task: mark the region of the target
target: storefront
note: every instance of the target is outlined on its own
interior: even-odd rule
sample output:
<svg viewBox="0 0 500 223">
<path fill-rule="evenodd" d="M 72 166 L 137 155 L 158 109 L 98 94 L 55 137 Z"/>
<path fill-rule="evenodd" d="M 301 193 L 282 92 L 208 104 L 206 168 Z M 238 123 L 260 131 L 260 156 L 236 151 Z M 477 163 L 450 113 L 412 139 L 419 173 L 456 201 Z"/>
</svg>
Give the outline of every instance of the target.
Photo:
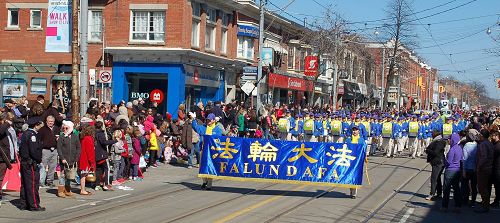
<svg viewBox="0 0 500 223">
<path fill-rule="evenodd" d="M 342 100 L 343 98 L 343 107 L 349 107 L 353 109 L 363 106 L 363 102 L 365 101 L 366 93 L 366 85 L 348 81 L 344 80 L 344 94 Z"/>
<path fill-rule="evenodd" d="M 122 100 L 129 101 L 139 98 L 143 98 L 147 101 L 151 101 L 150 94 L 153 90 L 159 90 L 165 97 L 158 105 L 158 111 L 163 113 L 168 112 L 172 114 L 173 118 L 177 118 L 177 112 L 179 104 L 184 103 L 188 109 L 196 103 L 200 101 L 205 103 L 209 101 L 224 101 L 226 86 L 225 77 L 226 73 L 230 73 L 234 80 L 234 70 L 227 67 L 227 64 L 233 64 L 233 60 L 189 49 L 181 49 L 159 48 L 152 50 L 148 48 L 134 47 L 121 48 L 107 48 L 107 51 L 113 55 L 113 60 L 112 103 L 118 103 Z"/>
<path fill-rule="evenodd" d="M 30 105 L 35 101 L 38 95 L 43 95 L 46 100 L 46 107 L 52 100 L 59 100 L 62 108 L 61 112 L 69 116 L 71 101 L 71 73 L 69 73 L 71 65 L 59 64 L 45 64 L 5 63 L 0 63 L 0 74 L 1 89 L 0 93 L 1 101 L 0 103 L 2 107 L 4 99 L 18 99 L 24 96 L 28 99 Z"/>
<path fill-rule="evenodd" d="M 271 92 L 273 96 L 272 99 L 273 104 L 279 103 L 282 104 L 290 104 L 299 105 L 307 102 L 308 97 L 312 95 L 311 93 L 314 89 L 314 85 L 313 81 L 311 81 L 295 77 L 287 76 L 279 74 L 271 73 L 270 72 L 268 82 L 269 92 Z M 302 102 L 304 96 L 306 97 L 306 101 Z"/>
</svg>

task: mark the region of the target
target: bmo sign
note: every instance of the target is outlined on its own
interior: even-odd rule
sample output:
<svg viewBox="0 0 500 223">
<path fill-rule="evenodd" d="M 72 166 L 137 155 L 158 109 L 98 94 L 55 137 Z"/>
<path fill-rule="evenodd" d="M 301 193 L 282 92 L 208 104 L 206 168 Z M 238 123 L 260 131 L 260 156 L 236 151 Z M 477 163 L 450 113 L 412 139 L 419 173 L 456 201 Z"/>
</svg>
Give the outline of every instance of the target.
<svg viewBox="0 0 500 223">
<path fill-rule="evenodd" d="M 163 91 L 162 91 L 158 89 L 154 89 L 154 90 L 150 92 L 149 96 L 150 96 L 149 98 L 151 102 L 157 102 L 158 104 L 162 103 L 164 99 L 164 95 Z"/>
<path fill-rule="evenodd" d="M 158 89 L 155 89 L 150 92 L 130 92 L 130 99 L 133 100 L 141 98 L 145 100 L 149 99 L 152 102 L 156 102 L 159 104 L 163 102 L 165 98 L 164 92 Z"/>
</svg>

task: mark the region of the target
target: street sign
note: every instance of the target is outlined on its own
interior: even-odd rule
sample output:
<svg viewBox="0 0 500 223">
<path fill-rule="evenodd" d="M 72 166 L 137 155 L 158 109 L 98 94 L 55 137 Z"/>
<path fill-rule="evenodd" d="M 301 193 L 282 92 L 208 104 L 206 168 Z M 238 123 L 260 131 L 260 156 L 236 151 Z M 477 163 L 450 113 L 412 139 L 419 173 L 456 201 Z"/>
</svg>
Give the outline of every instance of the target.
<svg viewBox="0 0 500 223">
<path fill-rule="evenodd" d="M 150 101 L 153 102 L 157 102 L 158 104 L 162 103 L 164 99 L 164 95 L 163 91 L 162 91 L 158 89 L 155 89 L 150 92 Z"/>
<path fill-rule="evenodd" d="M 318 57 L 316 56 L 306 56 L 305 59 L 305 67 L 304 74 L 307 76 L 316 76 L 318 71 Z"/>
<path fill-rule="evenodd" d="M 251 92 L 255 89 L 255 85 L 251 82 L 246 82 L 241 88 L 241 89 L 246 95 L 250 95 Z"/>
<path fill-rule="evenodd" d="M 89 84 L 92 86 L 96 85 L 96 70 L 94 69 L 89 69 Z"/>
<path fill-rule="evenodd" d="M 101 70 L 99 73 L 99 81 L 102 83 L 111 83 L 112 79 L 112 72 L 107 70 Z"/>
</svg>

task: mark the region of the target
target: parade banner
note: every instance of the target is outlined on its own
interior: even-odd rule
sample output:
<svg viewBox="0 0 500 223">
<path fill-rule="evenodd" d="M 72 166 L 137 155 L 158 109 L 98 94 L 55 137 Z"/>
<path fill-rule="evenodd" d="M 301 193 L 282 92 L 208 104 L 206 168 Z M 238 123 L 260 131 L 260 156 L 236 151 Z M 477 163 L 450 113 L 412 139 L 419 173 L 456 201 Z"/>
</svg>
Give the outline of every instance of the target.
<svg viewBox="0 0 500 223">
<path fill-rule="evenodd" d="M 70 37 L 71 31 L 70 27 L 71 23 L 71 0 L 49 0 L 48 7 L 47 23 L 46 32 L 46 37 L 45 52 L 70 52 Z"/>
<path fill-rule="evenodd" d="M 288 141 L 272 140 L 204 135 L 203 140 L 203 146 L 199 177 L 208 178 L 230 180 L 299 184 L 333 186 L 351 188 L 359 188 L 362 184 L 366 150 L 366 146 L 359 144 L 325 143 L 319 143 Z"/>
</svg>

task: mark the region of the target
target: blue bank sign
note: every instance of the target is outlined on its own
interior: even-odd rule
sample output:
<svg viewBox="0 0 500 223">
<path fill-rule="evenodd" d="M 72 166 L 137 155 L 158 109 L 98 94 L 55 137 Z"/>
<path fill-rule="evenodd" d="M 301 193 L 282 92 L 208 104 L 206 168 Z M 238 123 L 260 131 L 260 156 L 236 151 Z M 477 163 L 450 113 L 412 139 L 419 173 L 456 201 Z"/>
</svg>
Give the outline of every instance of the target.
<svg viewBox="0 0 500 223">
<path fill-rule="evenodd" d="M 244 24 L 246 25 L 240 24 L 238 24 L 238 31 L 237 35 L 240 36 L 246 36 L 254 38 L 258 38 L 259 36 L 259 28 L 256 26 L 250 25 Z"/>
</svg>

